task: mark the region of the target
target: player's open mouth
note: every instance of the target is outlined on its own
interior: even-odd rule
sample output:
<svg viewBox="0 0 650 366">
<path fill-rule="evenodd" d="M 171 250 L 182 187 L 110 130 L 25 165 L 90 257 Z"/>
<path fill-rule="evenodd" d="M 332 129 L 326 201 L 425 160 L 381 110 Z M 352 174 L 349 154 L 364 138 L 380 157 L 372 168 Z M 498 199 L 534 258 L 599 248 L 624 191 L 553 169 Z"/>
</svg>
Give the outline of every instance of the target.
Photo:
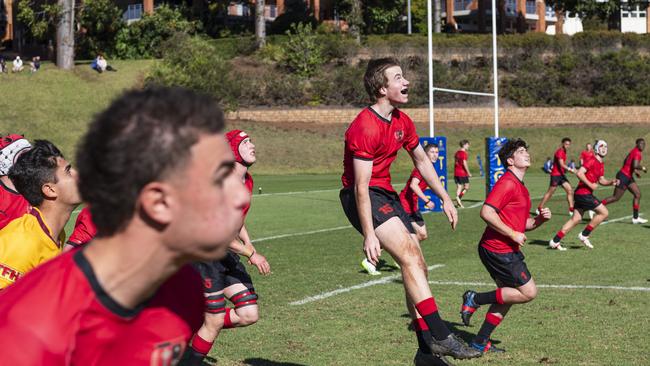
<svg viewBox="0 0 650 366">
<path fill-rule="evenodd" d="M 401 90 L 401 94 L 406 95 L 408 95 L 408 88 L 403 89 Z"/>
</svg>

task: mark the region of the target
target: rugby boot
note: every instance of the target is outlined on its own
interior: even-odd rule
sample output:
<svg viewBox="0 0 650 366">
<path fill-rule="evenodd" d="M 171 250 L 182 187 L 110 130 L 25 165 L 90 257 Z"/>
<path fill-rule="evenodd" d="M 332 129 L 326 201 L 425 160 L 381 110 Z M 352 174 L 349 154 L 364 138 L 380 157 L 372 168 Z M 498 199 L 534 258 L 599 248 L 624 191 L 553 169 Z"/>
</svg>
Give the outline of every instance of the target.
<svg viewBox="0 0 650 366">
<path fill-rule="evenodd" d="M 464 293 L 462 297 L 463 299 L 463 303 L 461 307 L 461 311 L 460 312 L 462 321 L 465 326 L 470 326 L 470 319 L 473 314 L 479 307 L 479 305 L 475 303 L 474 298 L 476 295 L 476 291 L 469 290 Z"/>
<path fill-rule="evenodd" d="M 481 352 L 465 344 L 459 337 L 452 333 L 445 339 L 439 341 L 432 337 L 432 343 L 429 345 L 432 353 L 447 356 L 451 356 L 456 359 L 467 359 L 479 357 L 483 354 Z"/>
<path fill-rule="evenodd" d="M 484 343 L 473 342 L 469 345 L 473 348 L 483 353 L 504 353 L 506 349 L 497 348 L 499 347 L 494 346 L 490 340 L 488 340 Z"/>
<path fill-rule="evenodd" d="M 579 233 L 578 238 L 587 248 L 592 249 L 593 249 L 593 246 L 590 241 L 588 236 L 583 236 L 582 233 Z"/>
<path fill-rule="evenodd" d="M 565 251 L 567 250 L 566 248 L 562 246 L 560 242 L 555 242 L 551 239 L 549 242 L 549 248 L 561 251 Z"/>
<path fill-rule="evenodd" d="M 633 218 L 632 221 L 633 224 L 644 224 L 648 222 L 648 220 L 640 217 L 636 217 L 638 218 Z"/>
<path fill-rule="evenodd" d="M 434 354 L 428 354 L 424 353 L 418 349 L 415 355 L 414 360 L 414 365 L 417 366 L 454 366 L 446 357 Z"/>
</svg>

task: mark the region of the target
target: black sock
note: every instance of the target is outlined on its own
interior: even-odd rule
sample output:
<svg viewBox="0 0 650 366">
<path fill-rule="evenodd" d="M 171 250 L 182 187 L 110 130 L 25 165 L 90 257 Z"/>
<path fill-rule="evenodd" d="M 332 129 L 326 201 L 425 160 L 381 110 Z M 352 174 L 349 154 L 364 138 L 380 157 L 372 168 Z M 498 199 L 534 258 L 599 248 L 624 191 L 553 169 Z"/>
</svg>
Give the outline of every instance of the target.
<svg viewBox="0 0 650 366">
<path fill-rule="evenodd" d="M 474 342 L 481 344 L 484 344 L 489 339 L 491 334 L 494 330 L 500 323 L 502 319 L 496 316 L 491 313 L 487 313 L 485 320 L 482 325 L 477 335 L 474 339 Z"/>
<path fill-rule="evenodd" d="M 433 297 L 431 297 L 415 305 L 416 308 L 424 320 L 434 338 L 439 341 L 447 338 L 451 333 L 442 320 L 438 312 L 437 306 Z"/>
<path fill-rule="evenodd" d="M 474 302 L 478 305 L 493 304 L 497 303 L 497 301 L 496 290 L 494 291 L 487 292 L 481 293 L 477 293 L 475 297 L 474 298 Z"/>
<path fill-rule="evenodd" d="M 593 229 L 594 228 L 590 225 L 587 225 L 583 231 L 581 235 L 586 237 L 589 236 Z"/>
<path fill-rule="evenodd" d="M 432 337 L 429 331 L 424 331 L 416 330 L 416 334 L 418 342 L 418 347 L 421 352 L 427 354 L 431 354 L 431 350 L 428 345 L 429 344 L 431 343 L 431 337 Z M 426 341 L 428 340 L 429 342 Z"/>
<path fill-rule="evenodd" d="M 633 217 L 634 219 L 638 219 L 639 215 L 639 211 L 638 209 L 634 209 L 633 212 Z"/>
</svg>

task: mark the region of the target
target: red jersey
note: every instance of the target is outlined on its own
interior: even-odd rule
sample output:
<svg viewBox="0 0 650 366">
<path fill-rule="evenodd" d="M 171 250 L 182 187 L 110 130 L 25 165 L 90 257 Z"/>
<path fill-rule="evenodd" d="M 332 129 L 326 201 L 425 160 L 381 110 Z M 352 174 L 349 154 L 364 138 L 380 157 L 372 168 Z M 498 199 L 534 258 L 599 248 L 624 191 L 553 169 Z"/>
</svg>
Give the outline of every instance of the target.
<svg viewBox="0 0 650 366">
<path fill-rule="evenodd" d="M 3 337 L 0 365 L 46 365 L 50 366 L 67 365 L 175 365 L 181 357 L 192 334 L 198 330 L 203 323 L 204 301 L 201 276 L 188 265 L 164 282 L 152 298 L 134 309 L 124 308 L 106 293 L 97 279 L 90 264 L 85 257 L 82 249 L 66 253 L 37 268 L 0 293 L 0 333 Z"/>
<path fill-rule="evenodd" d="M 362 110 L 353 121 L 345 134 L 344 171 L 342 177 L 343 188 L 354 187 L 354 174 L 353 159 L 369 160 L 373 162 L 372 172 L 369 186 L 379 187 L 394 193 L 391 183 L 390 166 L 395 159 L 398 151 L 402 148 L 411 151 L 419 145 L 419 139 L 412 121 L 407 115 L 396 108 L 392 113 L 391 120 L 387 120 L 378 114 L 371 107 Z"/>
<path fill-rule="evenodd" d="M 581 152 L 580 156 L 581 162 L 582 160 L 582 165 L 585 165 L 587 161 L 596 156 L 595 155 L 592 149 L 592 151 L 591 151 L 585 150 Z"/>
<path fill-rule="evenodd" d="M 620 171 L 622 173 L 628 177 L 632 178 L 634 173 L 633 162 L 635 160 L 642 161 L 642 154 L 640 150 L 636 147 L 630 151 L 624 160 L 623 166 Z"/>
<path fill-rule="evenodd" d="M 462 150 L 458 150 L 455 154 L 454 156 L 455 160 L 454 171 L 454 176 L 457 177 L 468 177 L 468 172 L 467 172 L 463 163 L 468 160 L 468 155 L 466 151 Z"/>
<path fill-rule="evenodd" d="M 406 213 L 410 214 L 419 210 L 418 205 L 418 197 L 415 193 L 410 186 L 414 178 L 419 180 L 418 187 L 423 191 L 428 188 L 428 185 L 417 168 L 414 168 L 404 188 L 400 193 L 400 201 Z"/>
<path fill-rule="evenodd" d="M 0 180 L 0 229 L 4 228 L 8 223 L 14 219 L 21 217 L 25 214 L 30 212 L 31 206 L 23 196 L 8 187 Z"/>
<path fill-rule="evenodd" d="M 598 158 L 593 158 L 585 162 L 583 166 L 586 170 L 585 176 L 589 182 L 594 183 L 598 183 L 600 177 L 604 176 L 604 162 L 598 161 Z M 586 185 L 581 179 L 574 194 L 583 195 L 592 194 L 593 190 Z"/>
<path fill-rule="evenodd" d="M 253 193 L 253 189 L 254 185 L 252 176 L 247 172 L 246 172 L 244 180 L 244 183 L 247 189 L 251 195 L 251 197 Z M 251 204 L 252 200 L 252 198 L 243 210 L 243 214 L 245 218 L 251 206 Z"/>
<path fill-rule="evenodd" d="M 516 177 L 510 170 L 506 170 L 506 172 L 497 182 L 492 190 L 489 194 L 484 204 L 490 206 L 495 209 L 503 223 L 512 229 L 518 232 L 525 232 L 531 204 L 529 193 L 523 182 Z M 517 252 L 520 250 L 519 245 L 509 237 L 500 233 L 488 226 L 485 230 L 479 244 L 490 252 L 501 253 Z"/>
<path fill-rule="evenodd" d="M 97 230 L 92 220 L 90 210 L 91 209 L 87 206 L 82 209 L 77 218 L 75 224 L 74 230 L 68 240 L 68 243 L 74 246 L 78 246 L 83 245 L 91 241 L 95 237 Z"/>
<path fill-rule="evenodd" d="M 563 160 L 566 166 L 567 154 L 566 156 L 566 151 L 563 147 L 559 147 L 561 148 L 557 149 L 554 155 L 552 171 L 551 172 L 551 176 L 561 176 L 565 174 L 565 169 L 560 166 L 559 160 Z"/>
</svg>

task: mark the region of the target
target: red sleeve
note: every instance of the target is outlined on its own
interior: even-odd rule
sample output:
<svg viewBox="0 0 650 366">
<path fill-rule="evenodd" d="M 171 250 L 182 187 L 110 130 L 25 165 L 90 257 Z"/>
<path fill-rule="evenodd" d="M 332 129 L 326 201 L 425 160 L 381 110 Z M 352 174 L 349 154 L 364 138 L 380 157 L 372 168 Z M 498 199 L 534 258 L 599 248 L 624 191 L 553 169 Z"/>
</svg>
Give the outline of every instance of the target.
<svg viewBox="0 0 650 366">
<path fill-rule="evenodd" d="M 418 181 L 423 181 L 424 179 L 421 174 L 419 170 L 417 168 L 415 169 L 414 169 L 411 175 L 411 178 L 414 178 L 420 180 Z"/>
<path fill-rule="evenodd" d="M 498 212 L 499 212 L 505 207 L 513 193 L 514 184 L 511 180 L 500 179 L 489 194 L 486 199 L 485 204 L 492 207 Z"/>
<path fill-rule="evenodd" d="M 565 161 L 566 163 L 566 152 L 562 149 L 558 149 L 555 155 L 555 156 L 557 159 L 561 159 Z"/>
<path fill-rule="evenodd" d="M 369 128 L 369 123 L 367 126 L 363 126 L 355 120 L 346 134 L 346 143 L 349 149 L 352 153 L 353 157 L 365 160 L 373 160 L 375 156 L 378 139 L 379 137 L 377 131 L 373 128 Z"/>
<path fill-rule="evenodd" d="M 407 151 L 412 151 L 418 146 L 419 142 L 419 136 L 418 136 L 414 125 L 412 121 L 408 116 L 404 115 L 405 121 L 405 136 L 403 146 Z"/>
<path fill-rule="evenodd" d="M 642 159 L 642 154 L 639 150 L 635 150 L 635 154 L 634 155 L 633 160 L 638 160 L 640 163 Z"/>
<path fill-rule="evenodd" d="M 85 244 L 91 241 L 95 236 L 97 231 L 92 219 L 89 208 L 85 207 L 81 212 L 77 218 L 74 230 L 69 239 L 68 238 L 68 243 L 76 246 Z"/>
<path fill-rule="evenodd" d="M 461 156 L 462 160 L 466 160 L 464 161 L 468 160 L 468 155 L 466 151 L 461 151 Z"/>
</svg>

